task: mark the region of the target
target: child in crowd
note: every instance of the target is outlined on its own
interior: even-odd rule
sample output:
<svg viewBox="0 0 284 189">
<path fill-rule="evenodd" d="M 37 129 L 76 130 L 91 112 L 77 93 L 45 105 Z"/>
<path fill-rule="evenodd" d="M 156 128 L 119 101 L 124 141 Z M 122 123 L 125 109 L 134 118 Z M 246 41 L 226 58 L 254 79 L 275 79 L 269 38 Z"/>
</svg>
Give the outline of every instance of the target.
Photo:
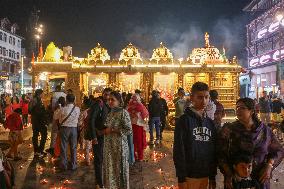
<svg viewBox="0 0 284 189">
<path fill-rule="evenodd" d="M 89 123 L 90 117 L 90 112 L 91 100 L 89 99 L 85 99 L 83 103 L 83 104 L 79 119 L 79 126 L 81 138 L 80 143 L 80 150 L 85 152 L 85 161 L 88 166 L 91 164 L 90 161 L 90 152 L 92 145 L 91 140 L 88 139 L 87 134 L 87 128 Z"/>
<path fill-rule="evenodd" d="M 24 94 L 23 93 L 21 101 L 22 117 L 23 126 L 26 127 L 27 127 L 28 123 L 28 106 L 29 102 L 28 97 Z"/>
<path fill-rule="evenodd" d="M 236 155 L 233 161 L 233 189 L 260 189 L 260 185 L 259 184 L 256 180 L 251 178 L 252 168 L 252 161 L 253 159 L 251 155 L 247 153 L 238 153 L 240 154 Z"/>
<path fill-rule="evenodd" d="M 17 161 L 22 159 L 18 154 L 18 145 L 22 143 L 23 142 L 22 133 L 23 128 L 21 116 L 21 109 L 17 107 L 7 119 L 6 121 L 5 128 L 7 128 L 10 130 L 8 139 L 11 145 L 10 149 L 7 155 L 7 158 L 13 158 L 12 153 L 14 156 L 14 160 Z"/>
</svg>

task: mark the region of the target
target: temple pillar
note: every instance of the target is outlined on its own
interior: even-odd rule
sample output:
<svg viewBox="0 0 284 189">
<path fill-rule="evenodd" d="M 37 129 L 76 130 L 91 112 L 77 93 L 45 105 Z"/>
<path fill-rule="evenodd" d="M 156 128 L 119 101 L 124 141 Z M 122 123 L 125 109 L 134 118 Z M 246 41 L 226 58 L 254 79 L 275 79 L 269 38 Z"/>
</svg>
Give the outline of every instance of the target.
<svg viewBox="0 0 284 189">
<path fill-rule="evenodd" d="M 179 89 L 181 87 L 184 88 L 184 74 L 183 73 L 179 73 L 178 76 L 178 80 L 177 83 L 178 81 L 177 85 Z"/>
<path fill-rule="evenodd" d="M 145 102 L 149 102 L 149 96 L 150 96 L 153 89 L 154 79 L 154 74 L 152 73 L 143 73 L 142 80 L 143 81 L 141 87 L 142 85 L 143 97 L 145 100 Z"/>
<path fill-rule="evenodd" d="M 78 72 L 68 72 L 67 74 L 67 78 L 66 82 L 65 87 L 66 90 L 71 89 L 76 98 L 76 105 L 80 106 L 82 101 L 81 102 L 82 98 L 82 91 L 81 93 L 82 83 L 80 81 L 80 73 Z"/>
<path fill-rule="evenodd" d="M 109 73 L 108 76 L 109 74 L 108 85 L 108 86 L 114 90 L 118 89 L 117 88 L 117 84 L 118 82 L 117 77 L 117 73 Z"/>
</svg>

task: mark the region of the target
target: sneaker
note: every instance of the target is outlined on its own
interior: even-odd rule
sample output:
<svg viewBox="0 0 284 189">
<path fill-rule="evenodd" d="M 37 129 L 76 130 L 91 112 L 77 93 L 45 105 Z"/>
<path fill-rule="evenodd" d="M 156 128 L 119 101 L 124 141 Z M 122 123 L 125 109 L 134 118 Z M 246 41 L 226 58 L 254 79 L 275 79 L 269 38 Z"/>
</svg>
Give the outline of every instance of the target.
<svg viewBox="0 0 284 189">
<path fill-rule="evenodd" d="M 155 144 L 158 144 L 156 145 L 160 144 L 160 140 L 158 138 L 155 142 Z"/>
<path fill-rule="evenodd" d="M 152 140 L 150 140 L 149 144 L 152 145 L 154 145 L 154 141 Z"/>
</svg>

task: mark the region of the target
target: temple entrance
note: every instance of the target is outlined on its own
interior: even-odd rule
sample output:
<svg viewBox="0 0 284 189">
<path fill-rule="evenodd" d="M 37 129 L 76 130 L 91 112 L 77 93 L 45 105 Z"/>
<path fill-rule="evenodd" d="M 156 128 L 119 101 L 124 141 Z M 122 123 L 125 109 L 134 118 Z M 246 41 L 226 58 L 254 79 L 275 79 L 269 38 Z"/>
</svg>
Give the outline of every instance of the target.
<svg viewBox="0 0 284 189">
<path fill-rule="evenodd" d="M 171 107 L 173 106 L 172 102 L 174 98 L 174 94 L 175 94 L 178 87 L 178 74 L 174 73 L 166 74 L 157 73 L 155 74 L 154 75 L 154 81 L 153 88 L 154 90 L 158 90 L 161 94 L 162 99 L 163 98 L 169 103 L 168 106 Z"/>
<path fill-rule="evenodd" d="M 203 82 L 209 84 L 209 74 L 207 73 L 188 73 L 184 75 L 184 88 L 186 92 L 190 92 L 191 90 L 192 85 L 196 82 Z"/>
<path fill-rule="evenodd" d="M 129 74 L 122 73 L 118 74 L 118 89 L 121 91 L 130 93 L 134 93 L 135 89 L 140 89 L 141 87 L 142 74 L 141 73 Z"/>
<path fill-rule="evenodd" d="M 97 97 L 101 95 L 105 87 L 106 89 L 108 82 L 108 74 L 102 73 L 98 74 L 87 74 L 88 76 L 88 91 L 89 95 L 91 94 Z"/>
</svg>

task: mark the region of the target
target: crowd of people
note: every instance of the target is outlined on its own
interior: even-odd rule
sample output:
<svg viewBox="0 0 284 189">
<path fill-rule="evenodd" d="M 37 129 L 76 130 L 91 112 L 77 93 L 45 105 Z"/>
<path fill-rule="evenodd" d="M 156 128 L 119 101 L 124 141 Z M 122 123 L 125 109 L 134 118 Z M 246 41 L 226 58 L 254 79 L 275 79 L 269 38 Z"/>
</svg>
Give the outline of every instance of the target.
<svg viewBox="0 0 284 189">
<path fill-rule="evenodd" d="M 18 152 L 18 145 L 23 142 L 22 131 L 29 123 L 29 114 L 33 133 L 32 141 L 35 158 L 42 158 L 49 154 L 58 160 L 58 167 L 60 171 L 77 170 L 77 150 L 84 151 L 85 164 L 91 166 L 90 155 L 93 150 L 96 188 L 118 189 L 129 189 L 129 166 L 136 162 L 144 161 L 144 151 L 148 145 L 159 145 L 163 139 L 163 132 L 167 125 L 167 117 L 169 113 L 167 102 L 157 90 L 153 90 L 148 105 L 142 97 L 141 91 L 137 89 L 133 94 L 122 93 L 108 88 L 104 89 L 101 96 L 96 98 L 92 95 L 84 97 L 80 106 L 76 106 L 76 98 L 72 90 L 62 91 L 60 86 L 57 86 L 48 106 L 43 105 L 43 90 L 37 89 L 32 97 L 24 94 L 20 99 L 15 96 L 11 97 L 2 95 L 0 109 L 2 122 L 5 128 L 9 129 L 9 139 L 11 146 L 6 157 L 16 161 L 21 159 Z M 175 108 L 175 126 L 173 152 L 173 157 L 179 189 L 216 189 L 215 179 L 218 166 L 224 177 L 224 189 L 256 188 L 261 189 L 269 189 L 269 182 L 272 171 L 279 165 L 284 156 L 284 150 L 271 130 L 267 125 L 270 121 L 268 116 L 269 112 L 278 113 L 274 117 L 278 118 L 279 111 L 284 106 L 276 100 L 272 100 L 264 93 L 257 104 L 255 100 L 248 98 L 242 98 L 238 100 L 236 105 L 237 121 L 224 124 L 222 120 L 225 115 L 224 107 L 218 100 L 218 91 L 210 90 L 207 84 L 200 82 L 193 84 L 189 97 L 183 88 L 179 88 L 176 97 L 173 101 Z M 45 150 L 49 124 L 51 127 L 51 141 L 48 149 Z M 0 164 L 0 184 L 3 185 L 2 174 Z M 145 140 L 148 131 L 150 138 L 149 143 Z M 259 110 L 261 120 L 258 119 L 257 112 Z M 70 153 L 68 153 L 68 146 L 70 146 Z"/>
</svg>

